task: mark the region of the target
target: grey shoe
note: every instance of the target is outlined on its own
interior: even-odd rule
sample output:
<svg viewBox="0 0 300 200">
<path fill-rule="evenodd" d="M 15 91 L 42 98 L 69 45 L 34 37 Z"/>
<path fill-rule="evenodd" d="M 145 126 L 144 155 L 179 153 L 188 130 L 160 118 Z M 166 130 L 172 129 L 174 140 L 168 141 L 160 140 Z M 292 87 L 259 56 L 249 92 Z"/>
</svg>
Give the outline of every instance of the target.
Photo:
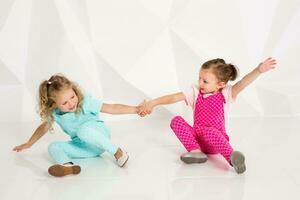
<svg viewBox="0 0 300 200">
<path fill-rule="evenodd" d="M 184 163 L 189 164 L 198 163 L 202 163 L 206 162 L 208 158 L 207 157 L 204 153 L 200 152 L 189 152 L 182 154 L 180 157 L 180 158 Z"/>
<path fill-rule="evenodd" d="M 241 152 L 237 151 L 234 151 L 231 155 L 230 157 L 231 163 L 233 166 L 235 170 L 238 174 L 240 174 L 246 171 L 245 161 L 245 157 L 244 156 Z"/>
</svg>

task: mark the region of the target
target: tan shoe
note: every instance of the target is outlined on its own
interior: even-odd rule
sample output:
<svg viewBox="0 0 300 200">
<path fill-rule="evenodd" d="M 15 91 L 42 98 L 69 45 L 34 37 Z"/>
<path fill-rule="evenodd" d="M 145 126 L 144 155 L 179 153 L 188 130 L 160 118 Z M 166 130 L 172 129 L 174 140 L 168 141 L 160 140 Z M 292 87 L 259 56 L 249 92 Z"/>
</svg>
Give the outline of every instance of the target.
<svg viewBox="0 0 300 200">
<path fill-rule="evenodd" d="M 189 164 L 198 163 L 202 163 L 206 162 L 208 158 L 207 157 L 204 153 L 200 152 L 189 152 L 182 154 L 180 158 L 184 163 Z"/>
<path fill-rule="evenodd" d="M 54 165 L 50 167 L 49 166 L 48 173 L 51 175 L 57 177 L 61 177 L 71 174 L 79 174 L 81 170 L 80 166 L 76 165 L 63 165 L 58 164 Z"/>
</svg>

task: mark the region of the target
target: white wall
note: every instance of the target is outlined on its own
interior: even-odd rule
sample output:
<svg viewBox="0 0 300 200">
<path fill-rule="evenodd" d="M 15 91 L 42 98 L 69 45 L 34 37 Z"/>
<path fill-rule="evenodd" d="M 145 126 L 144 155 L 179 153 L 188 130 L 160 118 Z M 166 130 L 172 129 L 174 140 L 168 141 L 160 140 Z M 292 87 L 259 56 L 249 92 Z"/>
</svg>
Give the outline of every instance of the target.
<svg viewBox="0 0 300 200">
<path fill-rule="evenodd" d="M 239 66 L 241 76 L 248 72 L 267 56 L 274 56 L 278 61 L 278 68 L 262 76 L 241 95 L 231 112 L 231 116 L 264 116 L 299 115 L 300 86 L 298 57 L 300 50 L 300 0 L 269 0 L 261 1 L 233 0 L 229 1 L 219 0 L 92 0 L 0 0 L 0 121 L 26 121 L 39 120 L 36 111 L 38 85 L 42 80 L 47 79 L 54 73 L 60 72 L 80 84 L 84 90 L 105 101 L 132 104 L 136 104 L 145 99 L 181 90 L 196 82 L 200 65 L 208 59 L 220 57 Z M 174 113 L 190 114 L 182 102 L 159 110 L 156 115 L 168 116 Z M 106 116 L 107 119 L 119 119 L 121 116 Z M 122 116 L 121 118 L 132 118 L 132 116 Z"/>
</svg>

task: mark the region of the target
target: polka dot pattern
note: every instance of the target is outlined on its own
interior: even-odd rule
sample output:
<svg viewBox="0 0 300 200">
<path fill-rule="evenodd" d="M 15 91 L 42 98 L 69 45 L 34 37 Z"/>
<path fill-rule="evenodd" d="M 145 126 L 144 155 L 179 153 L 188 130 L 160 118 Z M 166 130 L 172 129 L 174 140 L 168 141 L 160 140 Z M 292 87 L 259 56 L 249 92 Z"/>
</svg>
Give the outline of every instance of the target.
<svg viewBox="0 0 300 200">
<path fill-rule="evenodd" d="M 194 123 L 193 127 L 188 124 L 181 116 L 177 116 L 173 118 L 170 125 L 172 129 L 185 148 L 189 151 L 196 149 L 201 149 L 204 153 L 211 154 L 216 154 L 220 153 L 230 164 L 230 156 L 233 150 L 229 142 L 229 138 L 225 130 L 224 106 L 225 100 L 223 94 L 219 92 L 215 94 L 205 98 L 199 93 L 196 103 L 194 113 Z"/>
</svg>

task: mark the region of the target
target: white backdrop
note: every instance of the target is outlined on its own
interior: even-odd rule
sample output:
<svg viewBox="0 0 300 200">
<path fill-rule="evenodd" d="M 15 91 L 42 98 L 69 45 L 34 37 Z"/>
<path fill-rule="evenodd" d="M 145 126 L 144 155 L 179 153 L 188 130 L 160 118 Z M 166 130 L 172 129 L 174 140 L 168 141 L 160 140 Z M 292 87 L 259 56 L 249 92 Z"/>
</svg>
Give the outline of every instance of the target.
<svg viewBox="0 0 300 200">
<path fill-rule="evenodd" d="M 275 57 L 278 61 L 277 69 L 262 76 L 253 84 L 243 92 L 230 112 L 230 116 L 288 116 L 300 114 L 299 99 L 300 101 L 299 63 L 298 58 L 300 50 L 300 0 L 294 0 L 177 0 L 11 0 L 0 0 L 0 121 L 30 121 L 39 119 L 36 113 L 37 98 L 37 90 L 40 82 L 55 73 L 62 73 L 79 84 L 86 91 L 106 102 L 136 104 L 144 99 L 179 91 L 196 82 L 200 65 L 208 59 L 220 57 L 237 65 L 240 71 L 240 78 L 252 69 L 263 59 L 269 56 Z M 182 102 L 157 111 L 155 115 L 166 116 L 176 113 L 187 114 L 188 110 Z M 108 120 L 119 119 L 119 116 L 105 116 Z M 133 118 L 127 115 L 121 118 Z"/>
</svg>

